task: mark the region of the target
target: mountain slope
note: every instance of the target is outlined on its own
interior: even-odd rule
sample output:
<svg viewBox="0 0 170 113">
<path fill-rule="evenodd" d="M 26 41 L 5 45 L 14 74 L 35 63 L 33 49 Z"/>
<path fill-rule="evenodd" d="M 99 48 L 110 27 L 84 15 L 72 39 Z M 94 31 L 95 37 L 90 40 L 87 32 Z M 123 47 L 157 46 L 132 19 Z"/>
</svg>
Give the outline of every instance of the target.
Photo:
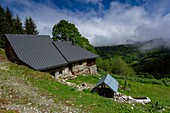
<svg viewBox="0 0 170 113">
<path fill-rule="evenodd" d="M 116 112 L 122 112 L 120 113 L 129 112 L 133 112 L 138 113 L 147 112 L 145 113 L 160 111 L 164 110 L 165 112 L 170 110 L 170 102 L 169 98 L 170 88 L 169 86 L 152 84 L 146 84 L 138 82 L 130 81 L 129 79 L 129 84 L 131 88 L 131 91 L 123 91 L 119 89 L 120 92 L 134 96 L 148 96 L 152 99 L 152 103 L 145 105 L 137 104 L 135 103 L 134 105 L 126 103 L 121 103 L 115 102 L 111 99 L 98 96 L 96 93 L 90 93 L 90 90 L 79 91 L 75 88 L 60 83 L 53 77 L 49 73 L 35 71 L 25 66 L 15 64 L 8 61 L 5 56 L 3 51 L 0 48 L 0 108 L 0 112 L 8 112 L 12 113 L 25 112 L 29 112 L 33 113 L 40 112 L 61 112 L 65 113 L 70 112 L 74 113 L 81 112 L 91 112 L 96 113 L 103 112 L 101 113 Z M 89 80 L 95 79 L 95 81 L 99 80 L 99 76 L 83 76 L 85 81 L 81 81 L 80 84 L 85 83 L 89 83 L 95 85 L 95 82 L 87 82 L 89 78 Z M 118 79 L 121 88 L 123 85 L 123 79 Z M 158 101 L 160 105 L 156 105 L 156 107 L 151 107 Z M 142 91 L 147 88 L 149 90 Z"/>
<path fill-rule="evenodd" d="M 165 48 L 162 43 L 164 42 L 161 40 L 150 40 L 152 41 L 144 42 L 139 42 L 134 44 L 122 45 L 115 46 L 101 47 L 97 47 L 95 48 L 99 55 L 104 59 L 108 59 L 113 57 L 120 56 L 139 74 L 147 74 L 147 73 L 156 78 L 170 77 L 170 49 Z M 160 44 L 156 44 L 159 42 L 160 42 Z"/>
</svg>

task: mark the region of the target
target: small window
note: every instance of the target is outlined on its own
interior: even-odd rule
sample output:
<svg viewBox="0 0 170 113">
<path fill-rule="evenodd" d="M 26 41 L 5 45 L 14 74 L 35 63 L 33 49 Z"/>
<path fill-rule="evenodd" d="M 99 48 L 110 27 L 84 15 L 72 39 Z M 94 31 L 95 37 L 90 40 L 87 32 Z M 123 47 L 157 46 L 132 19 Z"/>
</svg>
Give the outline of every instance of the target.
<svg viewBox="0 0 170 113">
<path fill-rule="evenodd" d="M 79 65 L 82 65 L 82 61 L 81 62 L 80 60 Z"/>
<path fill-rule="evenodd" d="M 61 71 L 60 69 L 59 74 L 62 74 L 62 70 Z"/>
</svg>

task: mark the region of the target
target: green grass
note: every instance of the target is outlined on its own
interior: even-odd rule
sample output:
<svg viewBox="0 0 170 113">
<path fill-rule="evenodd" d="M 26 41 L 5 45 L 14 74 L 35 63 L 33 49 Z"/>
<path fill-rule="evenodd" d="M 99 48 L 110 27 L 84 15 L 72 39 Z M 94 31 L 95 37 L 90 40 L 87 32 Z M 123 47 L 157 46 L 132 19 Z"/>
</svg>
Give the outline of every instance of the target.
<svg viewBox="0 0 170 113">
<path fill-rule="evenodd" d="M 149 104 L 143 105 L 139 104 L 135 104 L 135 106 L 131 104 L 123 103 L 119 103 L 115 102 L 111 99 L 98 96 L 96 93 L 91 93 L 88 91 L 79 91 L 73 88 L 63 84 L 59 83 L 47 73 L 35 71 L 25 66 L 19 66 L 15 64 L 8 62 L 7 64 L 3 64 L 10 70 L 4 70 L 0 69 L 0 75 L 1 73 L 0 79 L 4 80 L 8 80 L 10 76 L 11 77 L 15 77 L 27 84 L 32 84 L 30 85 L 41 90 L 51 96 L 52 99 L 57 103 L 61 102 L 62 103 L 68 106 L 73 107 L 80 109 L 80 112 L 84 112 L 101 113 L 108 113 L 112 112 L 127 113 L 156 112 L 163 107 L 164 108 L 166 112 L 170 111 L 170 88 L 169 86 L 153 84 L 148 84 L 137 82 L 131 81 L 127 81 L 130 86 L 131 91 L 124 91 L 120 89 L 118 90 L 121 92 L 128 95 L 137 96 L 148 96 L 153 101 Z M 80 76 L 73 80 L 68 80 L 77 84 L 86 83 L 93 84 L 95 85 L 99 79 L 99 77 L 95 76 Z M 121 87 L 122 85 L 123 87 L 124 81 L 125 80 L 121 79 L 117 79 Z M 157 109 L 157 107 L 151 107 L 158 101 L 159 105 Z M 133 107 L 134 109 L 130 108 Z"/>
<path fill-rule="evenodd" d="M 112 74 L 111 74 L 114 78 L 119 79 L 127 80 L 135 82 L 145 83 L 150 84 L 157 84 L 161 85 L 170 86 L 170 78 L 155 79 L 143 78 L 135 76 L 123 76 Z M 103 76 L 107 74 L 109 73 L 106 73 L 108 72 L 102 71 L 99 73 Z"/>
<path fill-rule="evenodd" d="M 5 50 L 1 48 L 0 49 L 0 55 L 5 55 Z"/>
<path fill-rule="evenodd" d="M 168 110 L 166 111 L 170 110 L 170 89 L 169 84 L 167 87 L 164 83 L 163 85 L 157 84 L 155 82 L 150 82 L 142 83 L 145 81 L 139 82 L 135 82 L 136 77 L 131 77 L 131 79 L 127 80 L 130 90 L 125 90 L 125 91 L 120 88 L 124 86 L 124 79 L 126 79 L 126 77 L 117 77 L 117 81 L 119 82 L 119 92 L 121 92 L 121 93 L 135 97 L 141 97 L 146 96 L 150 98 L 151 99 L 151 103 L 145 106 L 149 112 L 151 111 L 155 111 L 155 108 L 150 107 L 153 106 L 156 102 L 160 105 L 159 106 L 160 109 L 166 106 Z M 68 81 L 78 84 L 83 83 L 88 83 L 95 84 L 99 81 L 99 77 L 93 76 L 79 76 L 75 79 L 71 80 Z M 162 80 L 156 80 L 158 82 Z M 150 79 L 146 79 L 147 81 Z M 141 79 L 143 78 L 138 78 Z M 150 80 L 152 81 L 152 79 Z M 139 81 L 138 79 L 137 81 Z"/>
<path fill-rule="evenodd" d="M 79 76 L 75 79 L 67 80 L 70 82 L 74 83 L 78 85 L 85 83 L 94 84 L 97 82 L 98 82 L 98 81 L 100 77 L 99 77 L 95 75 L 86 76 L 82 75 L 83 76 Z"/>
</svg>

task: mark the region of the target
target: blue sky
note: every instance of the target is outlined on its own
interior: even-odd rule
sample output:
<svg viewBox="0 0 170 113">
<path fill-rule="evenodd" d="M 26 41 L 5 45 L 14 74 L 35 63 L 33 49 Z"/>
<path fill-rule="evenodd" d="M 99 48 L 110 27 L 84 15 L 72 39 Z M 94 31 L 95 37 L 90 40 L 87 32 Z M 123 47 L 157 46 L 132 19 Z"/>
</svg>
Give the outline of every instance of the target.
<svg viewBox="0 0 170 113">
<path fill-rule="evenodd" d="M 24 22 L 26 16 L 31 16 L 36 23 L 40 34 L 46 34 L 52 36 L 52 27 L 62 19 L 65 19 L 72 23 L 74 23 L 84 37 L 88 38 L 91 43 L 96 46 L 110 45 L 117 44 L 123 44 L 127 42 L 127 40 L 138 41 L 143 41 L 152 39 L 156 39 L 163 38 L 167 42 L 169 42 L 170 38 L 170 0 L 1 0 L 1 5 L 4 7 L 8 6 L 12 11 L 15 17 L 17 13 L 23 22 Z M 169 47 L 170 43 L 166 43 Z"/>
</svg>

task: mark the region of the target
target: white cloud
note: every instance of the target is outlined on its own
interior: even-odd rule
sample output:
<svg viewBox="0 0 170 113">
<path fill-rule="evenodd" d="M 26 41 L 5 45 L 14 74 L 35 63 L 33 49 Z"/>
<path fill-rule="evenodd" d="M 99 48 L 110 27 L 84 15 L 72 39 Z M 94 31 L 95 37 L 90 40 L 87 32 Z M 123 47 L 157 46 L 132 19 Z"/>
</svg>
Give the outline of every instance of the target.
<svg viewBox="0 0 170 113">
<path fill-rule="evenodd" d="M 23 22 L 26 16 L 31 16 L 36 23 L 38 27 L 40 34 L 45 34 L 52 35 L 52 29 L 53 25 L 60 21 L 61 19 L 65 19 L 72 23 L 76 25 L 80 32 L 83 36 L 88 38 L 93 45 L 98 46 L 103 46 L 117 44 L 122 44 L 127 42 L 127 40 L 140 41 L 142 41 L 152 39 L 158 39 L 162 38 L 166 40 L 166 46 L 170 46 L 170 43 L 168 43 L 170 39 L 170 13 L 162 16 L 159 11 L 159 14 L 151 14 L 144 9 L 143 7 L 139 7 L 135 6 L 133 7 L 126 4 L 122 4 L 117 2 L 113 2 L 110 4 L 110 8 L 106 11 L 105 12 L 102 17 L 99 17 L 98 14 L 99 11 L 97 12 L 91 9 L 89 12 L 73 12 L 69 10 L 65 9 L 61 9 L 63 10 L 57 8 L 52 5 L 40 4 L 36 4 L 33 2 L 22 2 L 19 0 L 17 0 L 16 3 L 25 6 L 24 11 L 13 9 L 22 18 Z M 101 1 L 99 0 L 88 0 L 89 2 L 93 2 L 96 3 Z M 103 11 L 102 9 L 101 12 L 103 12 Z"/>
<path fill-rule="evenodd" d="M 96 4 L 100 3 L 104 0 L 77 0 L 77 1 L 85 3 L 89 3 Z"/>
</svg>

